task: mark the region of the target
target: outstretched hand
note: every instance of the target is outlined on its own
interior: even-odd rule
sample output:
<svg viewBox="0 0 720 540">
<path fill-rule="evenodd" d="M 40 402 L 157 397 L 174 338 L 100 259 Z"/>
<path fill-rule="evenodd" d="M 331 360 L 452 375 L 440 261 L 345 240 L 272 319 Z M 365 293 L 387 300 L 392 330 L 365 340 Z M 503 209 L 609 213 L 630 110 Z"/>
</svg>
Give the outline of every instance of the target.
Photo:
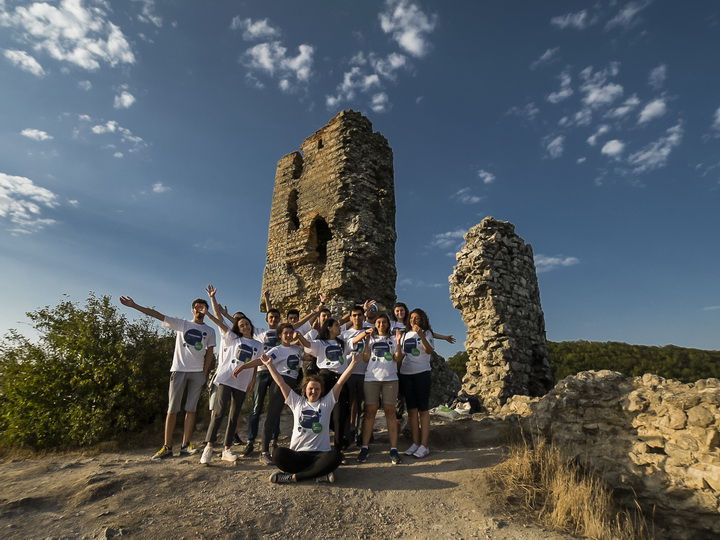
<svg viewBox="0 0 720 540">
<path fill-rule="evenodd" d="M 449 335 L 447 339 L 448 342 L 452 344 L 456 343 L 456 339 L 453 335 Z"/>
<path fill-rule="evenodd" d="M 128 296 L 120 296 L 119 299 L 122 305 L 126 306 L 127 307 L 134 308 L 136 305 L 135 301 L 130 297 Z"/>
<path fill-rule="evenodd" d="M 213 285 L 209 284 L 208 284 L 206 288 L 206 292 L 207 292 L 209 297 L 212 298 L 214 298 L 217 291 L 217 290 Z"/>
</svg>

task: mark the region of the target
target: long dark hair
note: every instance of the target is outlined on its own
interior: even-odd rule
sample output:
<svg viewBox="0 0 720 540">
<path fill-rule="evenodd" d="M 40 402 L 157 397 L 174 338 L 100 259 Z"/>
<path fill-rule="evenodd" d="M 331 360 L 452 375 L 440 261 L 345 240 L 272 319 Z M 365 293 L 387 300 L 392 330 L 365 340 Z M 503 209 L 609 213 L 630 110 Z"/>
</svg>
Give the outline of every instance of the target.
<svg viewBox="0 0 720 540">
<path fill-rule="evenodd" d="M 247 320 L 250 326 L 251 330 L 251 335 L 248 337 L 252 339 L 255 333 L 255 329 L 254 326 L 249 318 L 243 315 L 243 316 L 235 318 L 233 324 L 231 331 L 237 335 L 235 336 L 241 337 L 245 337 L 239 329 L 239 322 L 242 320 Z"/>
<path fill-rule="evenodd" d="M 329 317 L 323 324 L 318 332 L 318 340 L 325 341 L 330 341 L 331 339 L 329 332 L 329 328 L 339 322 L 335 319 Z M 339 336 L 334 339 L 340 344 L 341 347 L 344 347 L 344 340 Z"/>
<path fill-rule="evenodd" d="M 388 336 L 392 335 L 391 332 L 391 325 L 389 316 L 385 313 L 380 313 L 377 317 L 374 322 L 377 323 L 377 321 L 381 319 L 381 318 L 386 320 L 388 325 L 388 331 L 387 329 L 388 335 L 387 333 Z M 377 326 L 373 326 L 376 328 L 377 330 Z M 379 334 L 377 335 L 383 335 L 381 334 L 377 333 Z"/>
<path fill-rule="evenodd" d="M 414 308 L 410 314 L 417 314 L 420 318 L 420 328 L 425 331 L 432 331 L 429 319 L 425 311 L 419 308 Z M 410 319 L 408 316 L 408 323 Z"/>
</svg>

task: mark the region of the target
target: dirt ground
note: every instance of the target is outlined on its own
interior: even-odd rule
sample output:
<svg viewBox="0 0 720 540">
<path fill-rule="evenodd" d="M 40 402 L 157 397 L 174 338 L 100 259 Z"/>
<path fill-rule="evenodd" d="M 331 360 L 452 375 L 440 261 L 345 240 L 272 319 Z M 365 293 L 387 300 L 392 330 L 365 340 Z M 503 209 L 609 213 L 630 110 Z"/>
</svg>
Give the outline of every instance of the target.
<svg viewBox="0 0 720 540">
<path fill-rule="evenodd" d="M 233 464 L 221 461 L 218 452 L 210 466 L 199 465 L 199 455 L 154 461 L 149 458 L 160 445 L 150 440 L 146 449 L 93 455 L 67 454 L 8 461 L 0 465 L 0 534 L 4 538 L 112 538 L 116 537 L 159 538 L 285 539 L 312 536 L 325 539 L 365 538 L 535 540 L 545 539 L 562 540 L 574 538 L 523 522 L 522 517 L 493 515 L 487 495 L 486 470 L 503 459 L 503 435 L 501 427 L 467 420 L 445 421 L 434 417 L 429 458 L 421 460 L 405 456 L 402 464 L 394 466 L 389 462 L 386 433 L 378 429 L 368 462 L 357 463 L 357 447 L 345 453 L 349 463 L 336 471 L 336 484 L 302 483 L 276 486 L 268 480 L 274 468 L 259 464 L 256 453 Z M 283 414 L 282 434 L 290 433 L 290 415 Z M 409 444 L 401 438 L 400 451 Z M 378 426 L 384 426 L 384 419 L 378 418 Z"/>
</svg>

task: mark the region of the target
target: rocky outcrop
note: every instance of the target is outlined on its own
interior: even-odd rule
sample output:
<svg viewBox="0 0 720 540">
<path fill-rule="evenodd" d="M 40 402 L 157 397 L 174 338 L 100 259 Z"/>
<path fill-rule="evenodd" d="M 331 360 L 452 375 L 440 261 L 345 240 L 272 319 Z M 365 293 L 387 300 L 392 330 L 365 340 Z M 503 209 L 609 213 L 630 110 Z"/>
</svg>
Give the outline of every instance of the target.
<svg viewBox="0 0 720 540">
<path fill-rule="evenodd" d="M 346 312 L 353 304 L 372 298 L 389 307 L 395 302 L 396 267 L 394 258 L 396 241 L 393 154 L 384 136 L 373 131 L 371 122 L 359 112 L 341 111 L 325 126 L 304 141 L 299 151 L 284 156 L 278 163 L 271 211 L 266 265 L 263 276 L 263 290 L 269 291 L 272 305 L 283 312 L 292 307 L 305 311 L 317 305 L 319 292 L 327 293 L 330 299 L 329 308 L 337 315 Z"/>
<path fill-rule="evenodd" d="M 552 387 L 552 374 L 547 355 L 545 328 L 532 250 L 516 233 L 512 224 L 489 217 L 468 231 L 465 237 L 465 245 L 457 255 L 457 263 L 450 279 L 450 293 L 454 306 L 460 310 L 467 329 L 466 348 L 469 358 L 462 388 L 463 393 L 478 396 L 487 410 L 497 412 L 512 395 L 541 396 Z"/>
<path fill-rule="evenodd" d="M 521 397 L 511 399 L 503 409 L 504 413 L 516 412 L 530 414 L 521 419 L 525 432 L 548 438 L 564 450 L 569 457 L 598 472 L 610 486 L 631 504 L 633 495 L 666 531 L 667 539 L 720 538 L 720 380 L 711 379 L 685 384 L 648 374 L 641 377 L 630 377 L 606 370 L 598 372 L 583 372 L 563 380 L 544 397 L 532 400 Z"/>
</svg>

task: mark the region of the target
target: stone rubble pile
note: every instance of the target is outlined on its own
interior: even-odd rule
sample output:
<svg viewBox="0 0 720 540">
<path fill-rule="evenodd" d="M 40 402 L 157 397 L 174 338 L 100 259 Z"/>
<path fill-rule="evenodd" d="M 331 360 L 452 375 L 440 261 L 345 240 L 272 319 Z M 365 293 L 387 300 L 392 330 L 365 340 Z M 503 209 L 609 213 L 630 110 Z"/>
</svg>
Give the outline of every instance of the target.
<svg viewBox="0 0 720 540">
<path fill-rule="evenodd" d="M 465 234 L 465 245 L 457 255 L 457 263 L 450 279 L 450 292 L 454 307 L 460 310 L 467 329 L 466 349 L 469 357 L 466 374 L 463 380 L 462 392 L 479 397 L 487 411 L 498 411 L 512 395 L 542 396 L 552 387 L 553 377 L 547 355 L 545 327 L 532 250 L 515 232 L 514 225 L 488 217 Z"/>
<path fill-rule="evenodd" d="M 681 540 L 693 538 L 720 538 L 720 379 L 708 379 L 686 384 L 649 374 L 639 377 L 629 377 L 614 371 L 583 372 L 563 380 L 543 398 L 531 399 L 521 396 L 512 399 L 503 407 L 501 414 L 517 413 L 526 414 L 521 421 L 524 430 L 536 437 L 546 437 L 580 463 L 594 470 L 631 505 L 633 495 L 667 532 L 666 537 Z"/>
</svg>

